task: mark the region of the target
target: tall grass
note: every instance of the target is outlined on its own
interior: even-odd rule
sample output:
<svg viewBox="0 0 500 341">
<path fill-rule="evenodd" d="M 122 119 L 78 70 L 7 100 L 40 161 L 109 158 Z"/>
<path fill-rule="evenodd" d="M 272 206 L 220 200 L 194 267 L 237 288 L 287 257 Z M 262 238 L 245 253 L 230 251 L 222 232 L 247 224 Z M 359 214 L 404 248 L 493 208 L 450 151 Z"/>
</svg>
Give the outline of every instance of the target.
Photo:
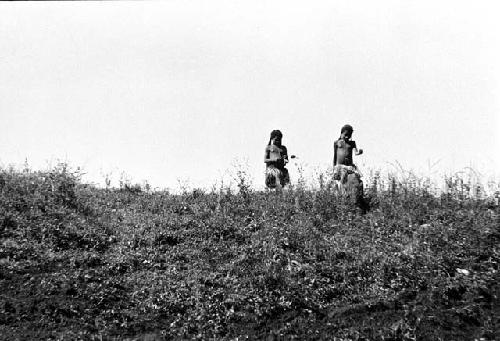
<svg viewBox="0 0 500 341">
<path fill-rule="evenodd" d="M 454 173 L 446 192 L 438 192 L 432 182 L 409 173 L 384 175 L 381 171 L 365 174 L 366 198 L 372 209 L 361 215 L 346 201 L 334 194 L 328 173 L 318 172 L 314 180 L 304 176 L 287 190 L 280 192 L 255 190 L 244 168 L 234 174 L 233 186 L 215 186 L 209 190 L 187 188 L 178 195 L 125 181 L 117 188 L 98 188 L 81 182 L 81 172 L 64 164 L 45 172 L 9 169 L 0 171 L 0 335 L 6 339 L 262 339 L 413 340 L 494 340 L 498 316 L 494 308 L 499 289 L 497 280 L 500 262 L 498 206 L 491 195 L 471 194 L 468 177 Z"/>
</svg>

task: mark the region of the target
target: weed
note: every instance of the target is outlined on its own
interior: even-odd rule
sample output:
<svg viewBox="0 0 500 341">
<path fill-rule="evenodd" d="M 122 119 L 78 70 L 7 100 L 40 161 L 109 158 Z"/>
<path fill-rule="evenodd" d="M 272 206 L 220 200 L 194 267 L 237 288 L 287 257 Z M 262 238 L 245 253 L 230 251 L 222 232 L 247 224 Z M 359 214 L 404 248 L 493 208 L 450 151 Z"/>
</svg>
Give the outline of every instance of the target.
<svg viewBox="0 0 500 341">
<path fill-rule="evenodd" d="M 361 215 L 346 201 L 336 195 L 325 173 L 318 176 L 319 187 L 306 186 L 303 177 L 298 185 L 280 193 L 254 191 L 243 167 L 236 174 L 237 191 L 223 187 L 210 191 L 191 189 L 184 183 L 180 194 L 152 190 L 144 185 L 132 185 L 124 176 L 119 188 L 102 189 L 80 182 L 80 171 L 61 165 L 47 172 L 4 170 L 0 171 L 0 334 L 6 339 L 261 339 L 265 338 L 361 340 L 494 339 L 496 319 L 494 301 L 499 291 L 497 279 L 500 261 L 498 222 L 499 207 L 486 190 L 499 188 L 492 181 L 480 191 L 471 191 L 469 178 L 456 174 L 447 179 L 447 190 L 439 195 L 431 181 L 408 172 L 390 174 L 385 177 L 378 171 L 367 175 L 365 198 L 372 210 Z"/>
</svg>

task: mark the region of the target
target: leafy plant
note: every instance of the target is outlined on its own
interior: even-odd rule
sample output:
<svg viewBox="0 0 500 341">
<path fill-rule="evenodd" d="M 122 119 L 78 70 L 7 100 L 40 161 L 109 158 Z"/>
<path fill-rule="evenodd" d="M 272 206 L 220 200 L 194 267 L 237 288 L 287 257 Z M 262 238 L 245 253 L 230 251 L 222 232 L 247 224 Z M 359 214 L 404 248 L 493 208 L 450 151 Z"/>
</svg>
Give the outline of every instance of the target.
<svg viewBox="0 0 500 341">
<path fill-rule="evenodd" d="M 280 193 L 255 191 L 244 170 L 236 174 L 237 190 L 227 187 L 207 191 L 185 187 L 180 195 L 123 182 L 119 188 L 102 189 L 80 182 L 81 171 L 60 165 L 49 171 L 0 169 L 0 335 L 6 339 L 256 339 L 419 340 L 436 339 L 451 340 L 495 339 L 495 300 L 498 293 L 499 250 L 498 209 L 493 198 L 466 194 L 460 181 L 450 180 L 448 192 L 438 196 L 429 180 L 408 173 L 383 176 L 375 171 L 366 183 L 366 199 L 372 208 L 363 215 L 337 195 L 328 182 L 328 173 L 318 176 L 319 186 L 298 185 Z"/>
</svg>

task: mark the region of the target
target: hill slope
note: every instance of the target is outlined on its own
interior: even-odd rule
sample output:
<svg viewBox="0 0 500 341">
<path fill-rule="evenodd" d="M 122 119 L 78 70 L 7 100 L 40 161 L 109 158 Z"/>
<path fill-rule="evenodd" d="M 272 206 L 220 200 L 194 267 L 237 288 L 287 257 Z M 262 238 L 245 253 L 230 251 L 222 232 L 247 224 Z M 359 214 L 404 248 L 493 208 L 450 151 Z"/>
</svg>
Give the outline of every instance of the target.
<svg viewBox="0 0 500 341">
<path fill-rule="evenodd" d="M 148 193 L 129 186 L 113 190 L 99 189 L 80 183 L 77 175 L 63 167 L 50 172 L 30 172 L 0 171 L 0 338 L 7 339 L 210 339 L 271 339 L 404 340 L 493 340 L 499 326 L 499 294 L 498 273 L 500 260 L 498 206 L 489 206 L 486 201 L 430 196 L 424 189 L 369 193 L 372 209 L 365 215 L 357 214 L 327 188 L 316 191 L 296 189 L 282 194 L 255 192 L 244 186 L 239 194 L 226 190 L 215 193 L 192 192 L 177 196 L 162 192 Z"/>
</svg>

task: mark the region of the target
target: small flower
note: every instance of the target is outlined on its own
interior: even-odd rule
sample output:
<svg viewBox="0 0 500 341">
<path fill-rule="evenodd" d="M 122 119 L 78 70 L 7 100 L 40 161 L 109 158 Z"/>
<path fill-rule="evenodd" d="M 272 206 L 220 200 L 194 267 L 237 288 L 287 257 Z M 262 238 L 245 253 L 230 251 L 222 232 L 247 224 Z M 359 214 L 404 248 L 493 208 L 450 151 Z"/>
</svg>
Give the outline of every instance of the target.
<svg viewBox="0 0 500 341">
<path fill-rule="evenodd" d="M 470 271 L 469 270 L 457 268 L 457 270 L 456 268 L 457 273 L 461 274 L 466 275 L 466 276 L 470 274 Z"/>
</svg>

